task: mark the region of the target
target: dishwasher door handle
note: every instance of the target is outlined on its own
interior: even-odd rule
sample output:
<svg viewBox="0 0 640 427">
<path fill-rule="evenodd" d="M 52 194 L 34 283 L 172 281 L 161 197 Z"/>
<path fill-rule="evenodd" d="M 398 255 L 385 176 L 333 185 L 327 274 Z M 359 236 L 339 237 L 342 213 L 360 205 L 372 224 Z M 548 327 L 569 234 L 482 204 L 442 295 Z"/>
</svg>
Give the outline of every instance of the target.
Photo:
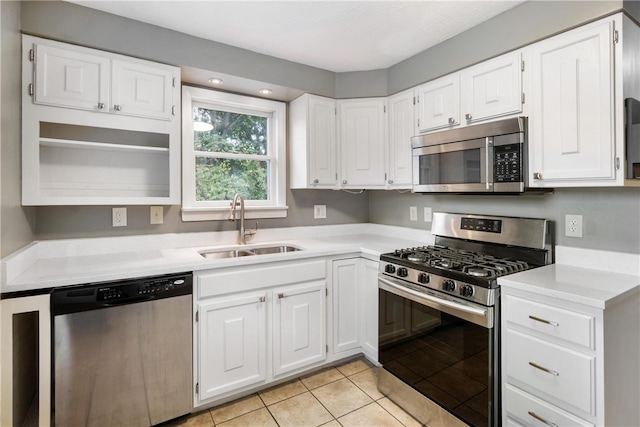
<svg viewBox="0 0 640 427">
<path fill-rule="evenodd" d="M 129 299 L 110 302 L 107 301 L 103 302 L 102 306 L 105 307 L 112 307 L 143 302 L 149 301 L 153 299 L 153 295 L 143 295 L 145 296 L 141 296 Z"/>
</svg>

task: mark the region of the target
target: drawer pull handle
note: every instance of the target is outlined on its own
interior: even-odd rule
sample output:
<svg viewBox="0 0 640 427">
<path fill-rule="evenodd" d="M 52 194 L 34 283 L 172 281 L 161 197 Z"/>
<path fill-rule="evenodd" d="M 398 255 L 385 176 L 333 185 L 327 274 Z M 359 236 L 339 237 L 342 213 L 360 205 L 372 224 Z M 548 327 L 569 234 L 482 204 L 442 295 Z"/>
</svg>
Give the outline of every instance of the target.
<svg viewBox="0 0 640 427">
<path fill-rule="evenodd" d="M 285 297 L 284 293 L 278 293 L 277 295 L 279 299 L 281 299 L 285 298 Z"/>
<path fill-rule="evenodd" d="M 528 414 L 535 419 L 547 425 L 554 427 L 558 427 L 558 425 L 552 422 L 546 420 L 538 415 L 534 412 L 532 411 L 528 411 Z"/>
<path fill-rule="evenodd" d="M 558 325 L 560 324 L 554 321 L 551 321 L 536 317 L 536 316 L 529 315 L 528 317 L 532 320 L 543 323 L 551 325 L 556 327 L 560 326 Z"/>
<path fill-rule="evenodd" d="M 534 362 L 529 362 L 529 365 L 544 372 L 548 373 L 555 376 L 559 376 L 559 374 L 558 372 L 544 367 L 539 365 Z"/>
</svg>

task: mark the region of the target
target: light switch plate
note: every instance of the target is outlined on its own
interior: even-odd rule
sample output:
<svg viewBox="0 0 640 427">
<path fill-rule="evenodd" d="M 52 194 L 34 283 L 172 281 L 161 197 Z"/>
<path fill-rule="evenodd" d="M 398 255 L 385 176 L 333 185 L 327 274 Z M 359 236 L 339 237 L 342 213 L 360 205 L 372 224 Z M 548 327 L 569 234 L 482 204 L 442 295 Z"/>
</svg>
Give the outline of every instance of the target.
<svg viewBox="0 0 640 427">
<path fill-rule="evenodd" d="M 112 208 L 112 226 L 114 227 L 127 226 L 127 208 L 125 207 L 121 207 L 119 208 Z"/>
<path fill-rule="evenodd" d="M 410 217 L 410 221 L 417 221 L 417 207 L 415 206 L 410 206 L 410 210 L 409 213 Z"/>
<path fill-rule="evenodd" d="M 428 223 L 432 222 L 432 208 L 430 207 L 424 207 L 424 222 L 428 222 Z"/>
<path fill-rule="evenodd" d="M 163 206 L 151 206 L 150 209 L 150 224 L 163 224 Z"/>
<path fill-rule="evenodd" d="M 314 219 L 325 219 L 326 217 L 326 205 L 314 205 Z"/>
</svg>

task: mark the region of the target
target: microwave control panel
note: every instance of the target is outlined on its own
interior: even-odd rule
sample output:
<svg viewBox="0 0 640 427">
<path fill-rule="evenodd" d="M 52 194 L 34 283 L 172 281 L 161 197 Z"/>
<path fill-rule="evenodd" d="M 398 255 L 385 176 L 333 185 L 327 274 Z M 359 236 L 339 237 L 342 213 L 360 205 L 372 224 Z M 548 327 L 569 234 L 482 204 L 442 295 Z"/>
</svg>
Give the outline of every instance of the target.
<svg viewBox="0 0 640 427">
<path fill-rule="evenodd" d="M 494 182 L 523 182 L 522 165 L 522 144 L 511 144 L 494 146 Z"/>
</svg>

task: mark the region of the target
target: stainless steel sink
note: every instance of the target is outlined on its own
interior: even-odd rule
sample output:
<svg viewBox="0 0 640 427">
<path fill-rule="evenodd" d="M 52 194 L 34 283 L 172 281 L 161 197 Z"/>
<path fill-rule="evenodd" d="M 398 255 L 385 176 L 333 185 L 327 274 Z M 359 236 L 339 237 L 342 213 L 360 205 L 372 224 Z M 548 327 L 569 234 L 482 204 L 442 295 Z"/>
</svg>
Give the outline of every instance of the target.
<svg viewBox="0 0 640 427">
<path fill-rule="evenodd" d="M 260 247 L 255 248 L 229 249 L 205 251 L 198 252 L 203 257 L 209 259 L 222 259 L 240 257 L 259 255 L 293 252 L 301 250 L 301 248 L 289 245 L 278 245 L 274 246 Z"/>
</svg>

